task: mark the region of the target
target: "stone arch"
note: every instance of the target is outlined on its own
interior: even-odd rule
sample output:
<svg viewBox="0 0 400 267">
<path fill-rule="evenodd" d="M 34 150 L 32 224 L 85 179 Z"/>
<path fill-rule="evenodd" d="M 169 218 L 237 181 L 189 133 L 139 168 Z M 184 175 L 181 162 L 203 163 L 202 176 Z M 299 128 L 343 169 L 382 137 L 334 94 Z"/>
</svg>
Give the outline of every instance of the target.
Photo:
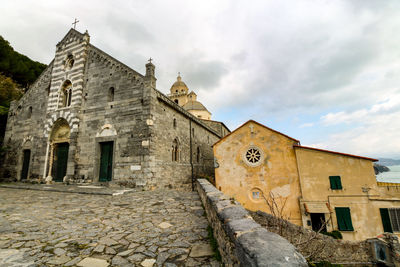
<svg viewBox="0 0 400 267">
<path fill-rule="evenodd" d="M 50 142 L 69 142 L 71 129 L 67 120 L 63 118 L 58 118 L 53 124 L 53 126 L 50 135 Z"/>
<path fill-rule="evenodd" d="M 68 124 L 70 128 L 70 133 L 74 132 L 77 127 L 77 122 L 73 122 L 72 116 L 71 113 L 63 112 L 63 111 L 58 113 L 59 116 L 53 116 L 47 121 L 44 132 L 45 137 L 49 137 L 49 136 L 57 121 L 63 120 L 67 121 Z"/>
<path fill-rule="evenodd" d="M 100 130 L 96 133 L 96 137 L 100 137 L 115 136 L 117 135 L 117 132 L 114 127 L 110 124 L 106 124 L 102 126 Z"/>
</svg>

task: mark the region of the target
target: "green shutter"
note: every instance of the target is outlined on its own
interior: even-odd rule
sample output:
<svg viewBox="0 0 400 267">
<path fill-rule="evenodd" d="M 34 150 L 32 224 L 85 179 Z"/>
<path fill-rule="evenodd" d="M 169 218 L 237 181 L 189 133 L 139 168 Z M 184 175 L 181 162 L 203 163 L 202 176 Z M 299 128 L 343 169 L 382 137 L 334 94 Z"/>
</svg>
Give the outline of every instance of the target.
<svg viewBox="0 0 400 267">
<path fill-rule="evenodd" d="M 341 178 L 340 176 L 329 176 L 331 189 L 342 189 Z"/>
<path fill-rule="evenodd" d="M 393 233 L 393 232 L 390 220 L 389 213 L 387 208 L 380 208 L 380 212 L 383 226 L 384 230 L 384 232 L 388 232 Z"/>
<path fill-rule="evenodd" d="M 342 231 L 354 231 L 354 229 L 352 225 L 350 210 L 348 207 L 337 207 L 335 208 L 337 220 L 339 230 Z"/>
</svg>

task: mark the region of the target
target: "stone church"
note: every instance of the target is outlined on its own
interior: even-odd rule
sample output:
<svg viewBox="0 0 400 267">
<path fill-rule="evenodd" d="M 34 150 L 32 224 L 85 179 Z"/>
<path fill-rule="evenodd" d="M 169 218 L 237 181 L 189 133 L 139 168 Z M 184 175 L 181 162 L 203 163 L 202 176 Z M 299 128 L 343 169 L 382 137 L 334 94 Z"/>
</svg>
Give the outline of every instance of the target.
<svg viewBox="0 0 400 267">
<path fill-rule="evenodd" d="M 4 141 L 7 151 L 3 168 L 0 177 L 22 180 L 29 179 L 44 179 L 56 182 L 108 182 L 129 186 L 141 186 L 147 189 L 167 187 L 174 188 L 189 188 L 194 177 L 205 176 L 213 176 L 214 170 L 213 144 L 230 131 L 223 123 L 210 120 L 212 114 L 197 100 L 195 92 L 190 92 L 180 76 L 171 88 L 171 93 L 168 97 L 156 89 L 155 65 L 150 60 L 146 65 L 146 74 L 141 74 L 115 59 L 90 43 L 90 37 L 87 31 L 83 34 L 72 28 L 57 45 L 54 59 L 20 100 L 11 104 Z"/>
</svg>

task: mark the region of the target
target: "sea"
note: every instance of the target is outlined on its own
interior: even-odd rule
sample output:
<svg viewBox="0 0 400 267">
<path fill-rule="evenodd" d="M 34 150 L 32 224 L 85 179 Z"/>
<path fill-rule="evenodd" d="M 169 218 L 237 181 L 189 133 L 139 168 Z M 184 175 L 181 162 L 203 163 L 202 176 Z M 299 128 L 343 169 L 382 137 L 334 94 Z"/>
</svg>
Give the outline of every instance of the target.
<svg viewBox="0 0 400 267">
<path fill-rule="evenodd" d="M 386 166 L 391 170 L 388 172 L 379 173 L 376 177 L 377 181 L 382 182 L 400 183 L 400 165 L 395 165 L 391 166 Z"/>
</svg>

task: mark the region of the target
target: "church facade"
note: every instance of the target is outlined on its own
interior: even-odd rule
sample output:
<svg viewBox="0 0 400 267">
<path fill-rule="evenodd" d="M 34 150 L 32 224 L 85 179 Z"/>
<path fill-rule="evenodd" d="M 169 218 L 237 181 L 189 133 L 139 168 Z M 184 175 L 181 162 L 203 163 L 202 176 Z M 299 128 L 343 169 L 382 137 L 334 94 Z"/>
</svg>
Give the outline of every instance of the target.
<svg viewBox="0 0 400 267">
<path fill-rule="evenodd" d="M 2 177 L 21 180 L 28 179 L 45 179 L 57 182 L 67 181 L 76 182 L 108 182 L 131 186 L 142 186 L 148 189 L 159 187 L 189 187 L 194 176 L 213 175 L 214 167 L 212 144 L 230 131 L 221 123 L 212 121 L 208 122 L 192 114 L 156 89 L 155 65 L 147 62 L 145 76 L 139 73 L 90 44 L 90 35 L 71 29 L 57 45 L 54 59 L 22 98 L 17 102 L 13 102 L 10 109 L 4 142 L 7 150 Z"/>
</svg>

